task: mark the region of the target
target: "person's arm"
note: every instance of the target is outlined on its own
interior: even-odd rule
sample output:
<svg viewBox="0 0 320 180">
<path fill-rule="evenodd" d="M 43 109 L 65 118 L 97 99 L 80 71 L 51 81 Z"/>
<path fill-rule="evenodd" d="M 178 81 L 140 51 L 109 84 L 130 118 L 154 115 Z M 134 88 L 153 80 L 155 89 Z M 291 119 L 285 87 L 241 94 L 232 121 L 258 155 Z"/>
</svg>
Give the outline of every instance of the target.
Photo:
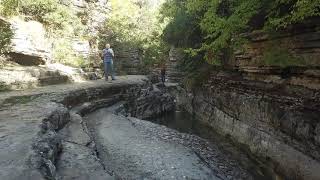
<svg viewBox="0 0 320 180">
<path fill-rule="evenodd" d="M 114 55 L 115 57 L 113 49 L 110 49 L 110 52 L 114 58 Z"/>
</svg>

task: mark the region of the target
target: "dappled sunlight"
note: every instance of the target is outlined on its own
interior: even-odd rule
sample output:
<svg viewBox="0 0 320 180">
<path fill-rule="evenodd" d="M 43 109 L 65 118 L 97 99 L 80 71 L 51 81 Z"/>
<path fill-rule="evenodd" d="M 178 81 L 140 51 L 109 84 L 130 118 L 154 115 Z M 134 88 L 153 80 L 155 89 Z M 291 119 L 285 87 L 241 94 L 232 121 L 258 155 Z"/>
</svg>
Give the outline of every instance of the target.
<svg viewBox="0 0 320 180">
<path fill-rule="evenodd" d="M 65 180 L 76 179 L 89 180 L 134 179 L 256 180 L 320 180 L 320 31 L 320 0 L 0 0 L 0 180 L 35 179 Z"/>
</svg>

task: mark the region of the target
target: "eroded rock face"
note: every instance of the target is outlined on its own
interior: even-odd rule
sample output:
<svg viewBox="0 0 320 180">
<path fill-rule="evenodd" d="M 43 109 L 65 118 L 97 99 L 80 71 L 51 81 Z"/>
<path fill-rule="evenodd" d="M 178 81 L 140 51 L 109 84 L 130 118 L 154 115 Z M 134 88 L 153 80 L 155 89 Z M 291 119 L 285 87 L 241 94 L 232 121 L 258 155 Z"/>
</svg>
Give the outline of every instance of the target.
<svg viewBox="0 0 320 180">
<path fill-rule="evenodd" d="M 91 48 L 89 42 L 87 41 L 75 39 L 75 40 L 72 41 L 72 46 L 73 50 L 77 53 L 77 55 L 81 56 L 86 59 L 87 58 L 88 58 L 91 52 Z"/>
<path fill-rule="evenodd" d="M 14 19 L 11 23 L 12 29 L 14 33 L 14 36 L 12 40 L 12 49 L 10 54 L 12 58 L 12 60 L 20 64 L 25 65 L 37 65 L 44 64 L 50 60 L 51 56 L 51 45 L 49 41 L 46 37 L 46 31 L 44 27 L 41 23 L 34 21 L 28 21 L 28 22 L 18 19 Z"/>
<path fill-rule="evenodd" d="M 0 146 L 2 150 L 0 152 L 0 179 L 14 180 L 21 179 L 39 180 L 48 179 L 59 179 L 58 175 L 63 175 L 64 179 L 80 178 L 74 174 L 69 174 L 65 171 L 61 174 L 57 173 L 56 164 L 60 153 L 64 148 L 67 152 L 61 157 L 68 158 L 77 156 L 82 159 L 77 161 L 73 167 L 77 170 L 83 168 L 82 171 L 88 178 L 88 173 L 92 173 L 92 179 L 105 179 L 110 176 L 103 168 L 91 151 L 85 148 L 90 139 L 83 134 L 78 131 L 67 139 L 58 134 L 65 126 L 68 134 L 69 126 L 67 125 L 70 121 L 78 123 L 76 127 L 72 126 L 69 128 L 78 128 L 82 129 L 77 115 L 70 113 L 68 108 L 72 108 L 82 103 L 98 101 L 97 105 L 102 105 L 109 101 L 99 101 L 115 97 L 124 97 L 123 93 L 128 89 L 138 89 L 146 84 L 146 78 L 142 76 L 131 76 L 126 78 L 119 77 L 117 81 L 111 84 L 104 81 L 87 82 L 78 84 L 54 86 L 27 91 L 2 93 L 0 96 L 0 124 L 1 128 L 0 135 Z M 66 160 L 69 169 L 73 164 Z M 71 144 L 73 141 L 82 145 Z M 83 156 L 78 156 L 80 151 Z"/>
<path fill-rule="evenodd" d="M 88 5 L 89 17 L 88 26 L 90 34 L 93 36 L 98 35 L 96 34 L 100 31 L 99 30 L 107 19 L 109 14 L 111 10 L 111 5 L 109 0 L 94 0 L 92 1 L 88 1 L 90 2 Z"/>
<path fill-rule="evenodd" d="M 90 56 L 96 58 L 96 60 L 100 60 L 97 44 L 98 44 L 97 40 L 94 37 L 96 37 L 98 33 L 100 28 L 103 27 L 104 24 L 107 19 L 109 14 L 111 10 L 111 5 L 109 1 L 110 0 L 73 0 L 71 3 L 71 8 L 72 8 L 78 13 L 82 14 L 86 14 L 87 21 L 85 24 L 89 36 L 93 37 L 89 40 L 73 39 L 72 43 L 72 47 L 75 52 L 86 59 L 88 59 Z"/>
<path fill-rule="evenodd" d="M 178 48 L 172 47 L 171 48 L 169 54 L 169 60 L 166 65 L 166 71 L 167 77 L 169 82 L 174 83 L 180 82 L 182 80 L 183 74 L 179 69 L 178 67 L 178 63 L 182 61 L 184 57 L 183 50 Z"/>
<path fill-rule="evenodd" d="M 30 156 L 30 163 L 33 168 L 39 169 L 46 179 L 56 179 L 56 172 L 55 163 L 58 157 L 58 155 L 62 150 L 62 139 L 57 135 L 57 131 L 63 128 L 70 120 L 70 115 L 68 110 L 62 105 L 57 104 L 55 108 L 51 113 L 47 115 L 48 117 L 43 120 L 41 126 L 40 132 L 39 132 L 37 137 L 32 146 L 32 152 Z"/>
<path fill-rule="evenodd" d="M 45 28 L 40 22 L 34 21 L 26 21 L 16 18 L 10 21 L 14 36 L 12 40 L 12 47 L 9 54 L 11 56 L 11 60 L 23 65 L 29 66 L 40 65 L 46 64 L 52 62 L 52 54 L 53 46 L 51 40 L 46 37 L 47 33 Z M 84 14 L 88 17 L 88 21 L 86 25 L 89 35 L 93 37 L 97 35 L 99 29 L 104 23 L 110 10 L 110 4 L 108 0 L 89 1 L 81 0 L 73 0 L 70 5 L 70 1 L 61 1 L 60 3 L 67 5 L 74 10 L 75 13 L 80 13 Z M 96 46 L 97 42 L 92 41 L 86 41 L 79 39 L 75 38 L 72 42 L 72 47 L 75 53 L 85 58 L 89 58 L 91 54 L 96 54 L 97 48 Z"/>
<path fill-rule="evenodd" d="M 129 48 L 127 49 L 119 49 L 114 53 L 116 54 L 115 67 L 117 70 L 117 72 L 124 74 L 141 74 L 145 73 L 142 68 L 141 64 L 142 64 L 141 56 L 141 52 L 139 52 L 139 50 L 134 48 L 130 49 Z"/>
<path fill-rule="evenodd" d="M 140 91 L 129 92 L 129 96 L 128 101 L 125 107 L 130 115 L 130 116 L 139 118 L 140 119 L 148 119 L 174 110 L 175 106 L 174 97 L 172 96 L 168 93 L 163 90 L 161 90 L 154 85 L 154 86 L 150 87 L 146 89 L 143 89 Z"/>
<path fill-rule="evenodd" d="M 33 88 L 41 86 L 68 83 L 72 79 L 69 75 L 57 69 L 50 69 L 45 67 L 33 66 L 27 66 L 29 67 L 13 64 L 15 65 L 6 65 L 0 69 L 0 84 L 2 84 L 2 88 L 0 88 L 0 92 L 2 90 L 19 90 Z"/>
<path fill-rule="evenodd" d="M 276 172 L 281 173 L 289 179 L 296 179 L 315 180 L 320 178 L 319 168 L 320 170 L 319 121 L 320 113 L 319 109 L 320 99 L 317 89 L 312 90 L 301 86 L 296 86 L 288 84 L 274 84 L 242 79 L 239 75 L 235 79 L 231 73 L 224 72 L 212 75 L 209 81 L 202 87 L 195 88 L 193 91 L 178 90 L 178 102 L 189 111 L 197 116 L 201 121 L 210 126 L 216 131 L 224 135 L 228 135 L 238 142 L 247 146 L 250 151 L 259 157 L 267 164 L 272 163 Z"/>
<path fill-rule="evenodd" d="M 304 24 L 297 25 L 293 27 L 289 28 L 283 32 L 278 32 L 275 36 L 271 36 L 262 32 L 258 31 L 246 34 L 245 36 L 249 41 L 249 43 L 245 45 L 244 50 L 235 52 L 234 57 L 229 60 L 228 65 L 234 66 L 242 68 L 250 67 L 263 66 L 267 65 L 264 61 L 265 52 L 272 53 L 284 54 L 288 53 L 292 55 L 291 59 L 292 58 L 296 58 L 300 61 L 302 61 L 304 65 L 309 66 L 318 66 L 320 65 L 318 57 L 319 57 L 319 47 L 320 34 L 318 30 L 320 18 L 315 18 L 312 20 L 306 20 Z"/>
</svg>

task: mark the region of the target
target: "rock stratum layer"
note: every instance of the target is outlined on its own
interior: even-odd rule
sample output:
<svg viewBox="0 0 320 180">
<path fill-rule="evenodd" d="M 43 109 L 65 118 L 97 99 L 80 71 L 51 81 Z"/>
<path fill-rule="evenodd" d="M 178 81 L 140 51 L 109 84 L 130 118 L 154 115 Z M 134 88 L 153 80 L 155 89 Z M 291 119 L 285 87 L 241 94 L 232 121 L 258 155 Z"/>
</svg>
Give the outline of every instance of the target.
<svg viewBox="0 0 320 180">
<path fill-rule="evenodd" d="M 233 71 L 216 71 L 204 85 L 189 91 L 182 89 L 177 91 L 179 104 L 195 115 L 200 120 L 221 134 L 229 136 L 235 141 L 245 146 L 248 150 L 254 154 L 265 164 L 272 166 L 276 172 L 289 179 L 295 179 L 316 180 L 320 178 L 320 145 L 319 141 L 320 137 L 320 123 L 319 119 L 320 115 L 320 96 L 317 82 L 313 81 L 314 85 L 310 84 L 303 84 L 297 85 L 288 78 L 281 78 L 281 74 L 263 74 L 267 77 L 277 79 L 277 83 L 273 83 L 254 80 L 247 78 L 247 74 L 243 74 Z M 307 78 L 310 76 L 300 74 L 299 79 Z"/>
<path fill-rule="evenodd" d="M 320 110 L 320 76 L 319 45 L 320 35 L 318 30 L 319 26 L 319 18 L 315 18 L 302 24 L 296 25 L 276 34 L 270 35 L 260 32 L 254 32 L 243 35 L 249 40 L 243 49 L 225 58 L 220 69 L 210 71 L 209 77 L 201 86 L 187 90 L 181 88 L 177 93 L 177 99 L 181 106 L 189 111 L 214 130 L 231 138 L 256 156 L 265 164 L 270 166 L 278 173 L 289 179 L 320 180 Z"/>
</svg>

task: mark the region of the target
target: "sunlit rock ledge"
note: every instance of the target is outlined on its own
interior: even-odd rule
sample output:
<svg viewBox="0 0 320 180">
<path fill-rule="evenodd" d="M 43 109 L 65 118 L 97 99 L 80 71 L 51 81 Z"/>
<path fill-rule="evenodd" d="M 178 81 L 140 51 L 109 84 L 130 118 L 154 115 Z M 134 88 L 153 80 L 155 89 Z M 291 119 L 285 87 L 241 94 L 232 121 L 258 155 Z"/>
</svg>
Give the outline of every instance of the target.
<svg viewBox="0 0 320 180">
<path fill-rule="evenodd" d="M 143 76 L 126 76 L 122 77 L 118 77 L 117 81 L 107 82 L 102 80 L 65 85 L 50 86 L 21 92 L 17 91 L 9 92 L 0 94 L 0 121 L 2 130 L 0 132 L 0 146 L 2 149 L 0 152 L 0 179 L 34 179 L 56 179 L 56 173 L 55 162 L 62 148 L 61 143 L 61 139 L 56 133 L 61 129 L 70 121 L 69 109 L 86 102 L 93 102 L 98 100 L 114 98 L 124 98 L 127 91 L 138 89 L 145 86 L 148 82 L 147 78 Z"/>
</svg>

